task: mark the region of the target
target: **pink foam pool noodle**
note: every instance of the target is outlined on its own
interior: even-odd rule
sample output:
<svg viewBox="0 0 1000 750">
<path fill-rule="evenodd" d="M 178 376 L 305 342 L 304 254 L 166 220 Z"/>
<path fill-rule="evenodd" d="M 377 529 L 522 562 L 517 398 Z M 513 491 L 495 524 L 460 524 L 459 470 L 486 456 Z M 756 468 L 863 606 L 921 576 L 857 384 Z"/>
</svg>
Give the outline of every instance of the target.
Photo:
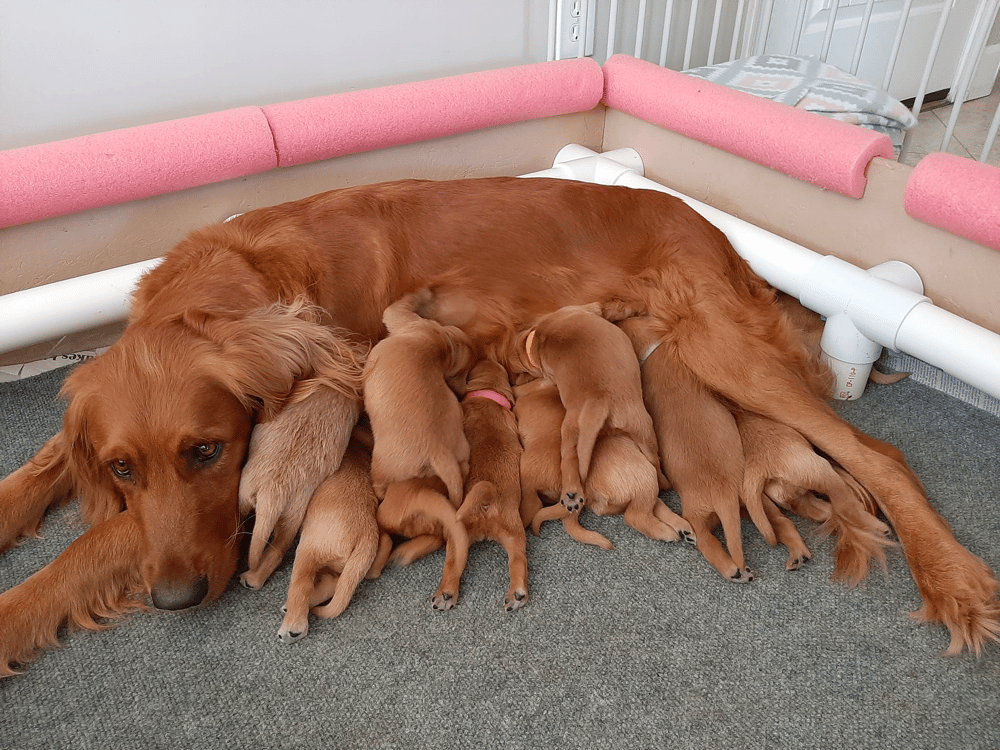
<svg viewBox="0 0 1000 750">
<path fill-rule="evenodd" d="M 610 107 L 802 180 L 854 198 L 862 198 L 866 185 L 866 168 L 873 157 L 893 158 L 892 142 L 886 135 L 748 94 L 625 55 L 615 55 L 604 64 L 605 103 Z"/>
<path fill-rule="evenodd" d="M 4 151 L 0 151 L 0 226 L 10 226 L 157 195 L 253 174 L 275 168 L 277 164 L 270 128 L 258 107 L 246 107 Z"/>
<path fill-rule="evenodd" d="M 907 214 L 919 220 L 994 249 L 1000 250 L 1000 169 L 965 158 L 945 153 L 931 153 L 921 159 L 912 172 L 905 189 L 904 206 Z"/>
<path fill-rule="evenodd" d="M 263 110 L 272 128 L 280 166 L 289 166 L 446 136 L 506 124 L 592 109 L 600 102 L 604 83 L 600 65 L 588 57 L 539 63 L 338 94 L 266 106 Z"/>
</svg>

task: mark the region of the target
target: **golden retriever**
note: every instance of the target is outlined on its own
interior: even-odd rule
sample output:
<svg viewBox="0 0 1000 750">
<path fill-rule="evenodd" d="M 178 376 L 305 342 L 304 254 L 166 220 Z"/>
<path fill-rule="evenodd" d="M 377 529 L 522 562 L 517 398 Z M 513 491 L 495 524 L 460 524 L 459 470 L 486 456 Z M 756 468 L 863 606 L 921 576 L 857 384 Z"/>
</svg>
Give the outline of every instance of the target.
<svg viewBox="0 0 1000 750">
<path fill-rule="evenodd" d="M 520 361 L 523 371 L 555 382 L 565 410 L 561 431 L 561 503 L 571 512 L 585 505 L 584 488 L 598 436 L 602 434 L 624 435 L 633 440 L 656 473 L 660 469 L 652 420 L 644 407 L 639 369 L 628 337 L 616 326 L 602 317 L 600 304 L 593 303 L 585 306 L 566 306 L 541 318 L 532 328 L 516 339 L 516 354 L 509 360 Z"/>
<path fill-rule="evenodd" d="M 470 542 L 493 540 L 502 546 L 508 558 L 509 586 L 503 602 L 504 611 L 513 611 L 525 605 L 528 599 L 528 569 L 525 528 L 519 513 L 521 500 L 520 463 L 522 448 L 513 409 L 514 396 L 506 369 L 493 359 L 482 359 L 470 370 L 462 403 L 464 430 L 470 446 L 469 472 L 465 482 L 466 494 L 457 515 L 468 531 Z"/>
<path fill-rule="evenodd" d="M 643 305 L 656 321 L 661 346 L 700 386 L 747 410 L 787 424 L 845 469 L 873 496 L 898 535 L 923 602 L 920 619 L 945 623 L 952 633 L 951 653 L 998 639 L 998 582 L 985 563 L 958 542 L 897 449 L 860 432 L 840 418 L 809 382 L 815 363 L 769 287 L 740 259 L 723 233 L 676 198 L 652 191 L 560 180 L 500 178 L 438 182 L 413 180 L 346 188 L 255 211 L 189 234 L 138 285 L 126 332 L 108 352 L 75 370 L 63 391 L 69 402 L 62 430 L 26 464 L 0 483 L 0 550 L 36 530 L 48 506 L 78 496 L 91 528 L 34 577 L 0 595 L 0 668 L 5 673 L 54 641 L 60 624 L 84 624 L 96 614 L 114 615 L 139 597 L 162 607 L 192 607 L 217 597 L 235 571 L 239 480 L 252 425 L 277 414 L 298 382 L 313 379 L 356 398 L 361 370 L 351 344 L 372 344 L 384 335 L 382 312 L 406 293 L 430 285 L 442 294 L 429 314 L 466 332 L 488 356 L 502 357 L 516 333 L 559 307 L 619 296 Z M 288 307 L 299 297 L 322 314 L 308 315 Z"/>
<path fill-rule="evenodd" d="M 301 528 L 300 540 L 297 546 L 284 610 L 285 616 L 277 635 L 283 643 L 293 643 L 308 634 L 310 611 L 321 619 L 335 618 L 345 610 L 362 579 L 368 574 L 380 551 L 391 547 L 391 538 L 379 529 L 376 519 L 377 499 L 372 488 L 370 471 L 371 449 L 361 441 L 352 438 L 337 470 L 318 486 L 309 503 Z"/>
</svg>

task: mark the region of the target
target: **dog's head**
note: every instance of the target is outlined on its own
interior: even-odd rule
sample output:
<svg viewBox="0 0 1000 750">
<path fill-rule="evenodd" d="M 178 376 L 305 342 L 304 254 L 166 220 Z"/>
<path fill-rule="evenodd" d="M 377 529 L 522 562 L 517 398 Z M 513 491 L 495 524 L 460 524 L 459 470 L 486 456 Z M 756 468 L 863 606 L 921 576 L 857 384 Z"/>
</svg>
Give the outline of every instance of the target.
<svg viewBox="0 0 1000 750">
<path fill-rule="evenodd" d="M 153 606 L 164 609 L 183 609 L 218 597 L 235 570 L 238 553 L 237 537 L 241 521 L 236 497 L 253 421 L 277 414 L 298 380 L 314 378 L 359 398 L 362 352 L 343 342 L 335 333 L 311 321 L 303 305 L 277 305 L 240 316 L 193 312 L 166 321 L 134 322 L 119 341 L 102 356 L 77 368 L 68 378 L 62 393 L 69 400 L 63 427 L 68 462 L 88 522 L 100 522 L 125 509 L 137 520 L 142 540 L 139 573 Z"/>
</svg>

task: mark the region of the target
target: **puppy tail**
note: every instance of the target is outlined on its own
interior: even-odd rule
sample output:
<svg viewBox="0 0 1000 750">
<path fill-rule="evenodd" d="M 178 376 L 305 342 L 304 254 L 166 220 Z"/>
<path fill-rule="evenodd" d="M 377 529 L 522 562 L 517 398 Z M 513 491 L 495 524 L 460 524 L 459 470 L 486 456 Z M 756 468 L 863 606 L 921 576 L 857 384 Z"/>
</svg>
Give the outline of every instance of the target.
<svg viewBox="0 0 1000 750">
<path fill-rule="evenodd" d="M 327 619 L 337 617 L 347 608 L 354 593 L 362 580 L 370 570 L 378 554 L 380 543 L 380 536 L 377 529 L 372 529 L 360 539 L 345 564 L 340 576 L 333 596 L 327 604 L 312 609 L 312 613 L 321 618 Z"/>
<path fill-rule="evenodd" d="M 459 463 L 450 456 L 442 460 L 433 461 L 433 467 L 437 475 L 446 486 L 448 497 L 454 509 L 458 508 L 462 505 L 464 497 L 464 480 Z"/>
<path fill-rule="evenodd" d="M 492 507 L 497 507 L 499 500 L 499 491 L 494 483 L 486 480 L 481 480 L 471 487 L 466 494 L 463 502 L 457 513 L 459 519 L 465 523 L 465 519 L 472 513 L 478 510 L 484 511 Z"/>
<path fill-rule="evenodd" d="M 613 543 L 604 536 L 598 532 L 586 529 L 579 522 L 579 510 L 572 512 L 568 511 L 560 502 L 554 505 L 544 507 L 535 514 L 531 523 L 534 534 L 538 535 L 541 524 L 547 520 L 562 520 L 564 529 L 571 538 L 578 542 L 600 547 L 611 551 L 615 548 Z"/>
<path fill-rule="evenodd" d="M 758 473 L 751 476 L 747 473 L 741 493 L 741 500 L 755 526 L 770 546 L 776 546 L 778 540 L 772 524 L 765 511 L 763 497 L 765 478 Z"/>
<path fill-rule="evenodd" d="M 260 567 L 265 549 L 270 541 L 280 514 L 277 502 L 265 497 L 262 502 L 259 493 L 256 502 L 255 520 L 248 555 L 248 569 L 253 572 Z"/>
<path fill-rule="evenodd" d="M 595 445 L 599 434 L 606 422 L 608 415 L 607 404 L 601 401 L 588 400 L 583 406 L 579 413 L 578 426 L 577 452 L 579 464 L 579 476 L 584 483 L 587 478 Z"/>
</svg>

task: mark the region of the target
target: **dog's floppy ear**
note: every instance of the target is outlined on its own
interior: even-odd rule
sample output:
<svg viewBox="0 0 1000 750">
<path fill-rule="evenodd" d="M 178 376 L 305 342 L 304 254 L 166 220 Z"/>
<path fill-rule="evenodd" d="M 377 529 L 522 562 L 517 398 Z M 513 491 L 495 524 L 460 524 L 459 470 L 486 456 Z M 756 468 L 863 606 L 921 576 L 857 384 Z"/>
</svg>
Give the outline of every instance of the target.
<svg viewBox="0 0 1000 750">
<path fill-rule="evenodd" d="M 237 318 L 208 318 L 203 323 L 203 332 L 220 347 L 210 372 L 229 390 L 249 406 L 257 406 L 261 420 L 269 420 L 280 411 L 294 387 L 308 387 L 310 381 L 327 386 L 352 399 L 361 400 L 362 372 L 367 346 L 351 341 L 347 332 L 320 325 L 318 311 L 300 300 L 290 304 L 274 304 Z"/>
<path fill-rule="evenodd" d="M 648 311 L 645 304 L 638 302 L 627 300 L 620 297 L 612 297 L 601 301 L 598 305 L 599 309 L 598 314 L 611 322 L 617 322 L 631 317 L 647 315 Z"/>
<path fill-rule="evenodd" d="M 86 363 L 76 368 L 68 377 L 60 392 L 60 397 L 69 401 L 64 417 L 62 431 L 44 447 L 53 449 L 47 456 L 53 463 L 62 462 L 68 475 L 66 480 L 81 490 L 80 503 L 81 515 L 90 526 L 108 520 L 125 509 L 125 500 L 112 479 L 108 467 L 98 462 L 95 448 L 90 436 L 90 426 L 94 417 L 94 406 L 87 387 L 90 382 L 88 374 L 92 369 L 92 363 Z"/>
</svg>

